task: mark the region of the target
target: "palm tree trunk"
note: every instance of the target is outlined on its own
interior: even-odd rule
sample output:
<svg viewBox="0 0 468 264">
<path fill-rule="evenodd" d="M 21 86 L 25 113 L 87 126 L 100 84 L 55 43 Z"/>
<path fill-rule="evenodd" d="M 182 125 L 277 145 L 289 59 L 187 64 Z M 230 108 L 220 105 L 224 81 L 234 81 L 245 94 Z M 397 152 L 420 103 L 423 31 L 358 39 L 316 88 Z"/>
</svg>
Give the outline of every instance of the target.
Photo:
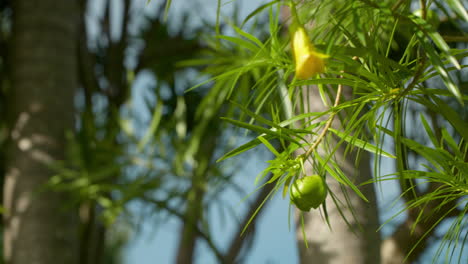
<svg viewBox="0 0 468 264">
<path fill-rule="evenodd" d="M 76 1 L 32 0 L 18 0 L 13 2 L 14 17 L 13 26 L 13 88 L 8 95 L 8 110 L 10 129 L 9 147 L 7 151 L 6 172 L 4 190 L 4 204 L 5 208 L 4 221 L 4 256 L 6 264 L 23 264 L 32 263 L 39 264 L 62 263 L 72 264 L 77 262 L 78 257 L 77 242 L 77 211 L 73 208 L 66 208 L 67 194 L 39 190 L 56 172 L 50 166 L 54 160 L 63 160 L 65 156 L 65 133 L 74 128 L 74 104 L 73 99 L 76 86 L 76 48 L 77 10 Z"/>
</svg>

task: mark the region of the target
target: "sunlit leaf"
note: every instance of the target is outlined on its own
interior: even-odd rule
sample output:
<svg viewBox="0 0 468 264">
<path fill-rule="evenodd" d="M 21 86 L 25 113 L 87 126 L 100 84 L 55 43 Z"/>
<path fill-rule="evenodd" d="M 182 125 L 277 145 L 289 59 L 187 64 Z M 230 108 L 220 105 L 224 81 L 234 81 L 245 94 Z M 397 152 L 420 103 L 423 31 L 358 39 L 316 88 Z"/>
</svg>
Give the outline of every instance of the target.
<svg viewBox="0 0 468 264">
<path fill-rule="evenodd" d="M 376 155 L 380 155 L 391 158 L 396 159 L 396 157 L 395 156 L 380 149 L 374 145 L 370 143 L 360 139 L 356 138 L 351 135 L 347 135 L 344 133 L 340 131 L 336 130 L 332 128 L 329 128 L 329 130 L 350 144 L 356 147 L 361 148 L 372 153 Z"/>
</svg>

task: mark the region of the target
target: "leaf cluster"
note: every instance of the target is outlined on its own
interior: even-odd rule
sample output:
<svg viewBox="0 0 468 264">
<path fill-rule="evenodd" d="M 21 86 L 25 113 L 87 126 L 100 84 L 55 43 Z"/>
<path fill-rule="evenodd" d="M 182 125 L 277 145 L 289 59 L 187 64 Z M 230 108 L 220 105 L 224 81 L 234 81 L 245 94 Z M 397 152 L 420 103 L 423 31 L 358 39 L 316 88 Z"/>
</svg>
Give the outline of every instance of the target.
<svg viewBox="0 0 468 264">
<path fill-rule="evenodd" d="M 275 192 L 282 186 L 286 194 L 292 179 L 304 176 L 302 163 L 311 161 L 317 174 L 331 176 L 337 181 L 355 191 L 362 199 L 367 200 L 350 175 L 344 175 L 334 154 L 343 146 L 348 154 L 357 152 L 356 163 L 360 158 L 359 152 L 366 151 L 376 156 L 375 183 L 388 179 L 378 173 L 383 157 L 396 160 L 397 168 L 393 178 L 401 182 L 402 192 L 407 199 L 407 210 L 418 208 L 420 216 L 415 219 L 414 228 L 429 217 L 428 210 L 450 212 L 457 207 L 457 217 L 449 239 L 460 236 L 466 214 L 467 152 L 468 130 L 465 105 L 468 98 L 461 74 L 467 66 L 463 63 L 468 55 L 468 51 L 450 42 L 455 39 L 424 19 L 430 7 L 447 16 L 445 23 L 455 29 L 451 32 L 462 38 L 467 35 L 459 25 L 463 21 L 468 21 L 467 13 L 460 1 L 423 1 L 422 16 L 412 14 L 409 1 L 321 1 L 290 2 L 284 4 L 297 9 L 298 20 L 310 25 L 309 36 L 319 50 L 329 55 L 326 72 L 314 79 L 297 80 L 293 77 L 294 66 L 289 45 L 290 39 L 284 30 L 291 17 L 279 18 L 283 2 L 271 1 L 259 7 L 246 18 L 241 27 L 231 25 L 235 35 L 217 35 L 213 37 L 209 51 L 203 59 L 187 62 L 187 65 L 206 65 L 205 71 L 209 77 L 203 84 L 213 82 L 215 87 L 208 93 L 217 100 L 229 100 L 233 108 L 223 120 L 256 135 L 254 139 L 226 153 L 219 161 L 225 160 L 257 147 L 264 146 L 275 156 L 256 180 L 257 185 L 270 171 L 273 176 L 265 184 L 275 184 Z M 421 137 L 412 140 L 407 134 L 407 115 L 415 105 L 424 112 L 412 126 L 422 125 L 430 143 L 421 143 Z M 269 26 L 269 38 L 262 41 L 244 28 L 251 20 L 268 10 Z M 314 112 L 308 89 L 318 89 L 323 104 L 329 108 Z M 416 192 L 416 181 L 422 181 L 438 187 L 428 192 Z M 408 152 L 420 157 L 420 166 L 408 166 Z M 327 125 L 332 116 L 337 116 L 341 125 L 339 129 Z M 338 93 L 340 86 L 348 87 L 352 92 L 346 95 Z M 395 147 L 390 151 L 384 149 L 384 144 L 390 140 Z M 442 201 L 439 205 L 427 210 L 423 208 L 435 201 Z M 252 85 L 245 87 L 244 79 L 252 80 Z M 336 105 L 332 104 L 337 95 L 342 101 Z M 432 222 L 431 230 L 440 222 Z M 427 121 L 427 114 L 432 117 L 431 122 Z M 443 215 L 440 221 L 449 216 Z"/>
</svg>

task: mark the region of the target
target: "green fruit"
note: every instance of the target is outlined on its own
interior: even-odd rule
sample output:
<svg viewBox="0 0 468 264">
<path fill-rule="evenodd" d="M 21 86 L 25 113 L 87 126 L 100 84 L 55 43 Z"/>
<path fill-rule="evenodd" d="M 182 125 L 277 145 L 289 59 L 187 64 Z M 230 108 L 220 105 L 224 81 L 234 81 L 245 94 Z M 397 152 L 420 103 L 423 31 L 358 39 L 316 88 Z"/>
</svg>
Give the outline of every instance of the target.
<svg viewBox="0 0 468 264">
<path fill-rule="evenodd" d="M 295 180 L 292 185 L 291 190 L 290 196 L 291 202 L 295 204 L 297 208 L 303 211 L 308 211 L 312 208 L 316 209 L 324 202 L 327 195 L 327 186 L 324 179 L 318 175 L 311 175 Z"/>
</svg>

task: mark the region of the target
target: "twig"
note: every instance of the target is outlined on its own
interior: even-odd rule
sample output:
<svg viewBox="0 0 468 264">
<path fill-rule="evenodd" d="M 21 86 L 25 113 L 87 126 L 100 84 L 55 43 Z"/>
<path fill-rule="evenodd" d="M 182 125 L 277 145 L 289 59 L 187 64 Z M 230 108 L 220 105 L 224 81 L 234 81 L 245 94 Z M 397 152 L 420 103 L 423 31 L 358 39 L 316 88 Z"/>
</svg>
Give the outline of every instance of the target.
<svg viewBox="0 0 468 264">
<path fill-rule="evenodd" d="M 324 128 L 317 138 L 313 144 L 306 153 L 301 156 L 305 160 L 308 158 L 321 142 L 327 133 L 333 122 L 334 118 L 337 113 L 338 112 L 334 111 L 330 114 L 330 116 Z M 337 107 L 340 101 L 341 96 L 342 92 L 343 86 L 342 84 L 338 84 L 337 92 L 333 108 Z M 353 60 L 357 61 L 360 58 L 357 56 L 353 56 Z M 343 75 L 339 77 L 343 78 Z"/>
<path fill-rule="evenodd" d="M 199 236 L 204 239 L 219 261 L 223 261 L 223 256 L 219 249 L 216 247 L 214 242 L 209 235 L 202 231 L 196 223 L 191 223 L 192 227 Z M 171 214 L 178 217 L 181 221 L 185 221 L 185 216 L 181 213 L 175 209 L 168 206 L 166 202 L 157 200 L 153 198 L 147 197 L 149 196 L 145 196 L 141 198 L 143 201 L 151 203 L 157 207 L 165 210 Z"/>
<path fill-rule="evenodd" d="M 401 93 L 400 93 L 395 101 L 398 101 L 405 96 L 410 92 L 411 92 L 414 87 L 418 84 L 419 79 L 423 73 L 425 69 L 426 60 L 426 56 L 421 56 L 419 59 L 419 65 L 418 65 L 412 81 L 406 88 L 405 87 Z"/>
<path fill-rule="evenodd" d="M 334 111 L 330 114 L 330 116 L 324 128 L 317 138 L 313 144 L 305 154 L 303 154 L 303 159 L 307 159 L 311 154 L 317 147 L 321 142 L 327 133 L 333 122 L 334 118 L 337 113 L 338 112 Z M 343 85 L 339 84 L 338 86 L 337 93 L 333 107 L 337 107 L 340 101 L 342 90 Z"/>
</svg>

